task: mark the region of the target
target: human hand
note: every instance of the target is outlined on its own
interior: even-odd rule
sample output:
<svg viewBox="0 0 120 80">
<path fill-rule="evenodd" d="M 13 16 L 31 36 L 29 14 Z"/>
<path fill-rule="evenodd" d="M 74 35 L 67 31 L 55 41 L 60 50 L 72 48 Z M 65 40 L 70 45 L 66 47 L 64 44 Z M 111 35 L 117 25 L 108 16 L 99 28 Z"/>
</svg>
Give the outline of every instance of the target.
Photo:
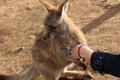
<svg viewBox="0 0 120 80">
<path fill-rule="evenodd" d="M 90 63 L 91 56 L 94 51 L 87 46 L 88 45 L 81 44 L 79 45 L 74 46 L 71 50 L 71 57 L 74 59 L 79 59 L 80 57 L 84 58 L 86 62 Z"/>
<path fill-rule="evenodd" d="M 76 46 L 73 46 L 70 52 L 71 53 L 71 57 L 74 59 L 79 59 L 78 51 L 79 45 L 74 45 Z"/>
</svg>

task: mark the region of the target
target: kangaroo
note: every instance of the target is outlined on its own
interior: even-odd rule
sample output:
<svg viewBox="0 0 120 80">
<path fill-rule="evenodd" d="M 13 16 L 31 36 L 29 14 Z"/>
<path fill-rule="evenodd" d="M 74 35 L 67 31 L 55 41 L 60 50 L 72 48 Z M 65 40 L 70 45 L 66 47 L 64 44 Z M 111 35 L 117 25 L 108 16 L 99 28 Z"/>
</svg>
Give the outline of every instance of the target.
<svg viewBox="0 0 120 80">
<path fill-rule="evenodd" d="M 59 78 L 69 76 L 78 77 L 78 76 L 83 80 L 91 80 L 91 78 L 87 73 L 85 70 L 78 71 L 72 70 L 68 70 L 75 66 L 75 62 L 76 64 L 77 60 L 72 59 L 70 55 L 70 50 L 74 45 L 81 44 L 87 44 L 86 41 L 86 40 L 81 30 L 78 29 L 71 19 L 67 16 L 66 12 L 68 7 L 69 1 L 70 0 L 66 0 L 59 6 L 61 7 L 55 7 L 44 0 L 39 0 L 42 5 L 47 13 L 47 16 L 45 17 L 44 24 L 44 29 L 37 37 L 35 41 L 31 51 L 33 59 L 32 65 L 24 72 L 22 74 L 16 75 L 0 75 L 0 80 L 33 80 L 41 74 L 45 79 L 46 80 L 63 80 Z M 89 77 L 86 77 L 87 76 Z"/>
</svg>

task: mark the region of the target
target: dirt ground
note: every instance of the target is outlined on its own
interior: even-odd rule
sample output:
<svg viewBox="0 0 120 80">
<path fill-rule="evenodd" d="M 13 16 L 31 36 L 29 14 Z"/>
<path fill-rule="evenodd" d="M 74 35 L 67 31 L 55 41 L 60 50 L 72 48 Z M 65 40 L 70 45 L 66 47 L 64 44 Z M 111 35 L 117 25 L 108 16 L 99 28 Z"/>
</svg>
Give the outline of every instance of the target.
<svg viewBox="0 0 120 80">
<path fill-rule="evenodd" d="M 26 69 L 30 65 L 32 60 L 30 52 L 30 50 L 33 44 L 35 38 L 38 33 L 42 31 L 43 25 L 43 18 L 44 18 L 46 14 L 39 2 L 39 0 L 0 0 L 0 73 L 7 74 L 16 74 L 20 73 Z M 103 2 L 106 0 L 71 0 L 70 5 L 67 13 L 72 19 L 77 26 L 81 28 L 85 34 L 88 44 L 91 48 L 95 50 L 100 49 L 98 50 L 105 51 L 115 53 L 115 54 L 120 53 L 120 12 L 120 0 L 108 0 L 107 2 Z M 120 79 L 117 78 L 110 75 L 104 75 L 104 76 L 98 73 L 93 71 L 92 73 L 95 79 L 96 80 L 120 80 Z M 58 5 L 63 0 L 48 0 L 51 4 Z M 41 79 L 39 78 L 39 80 L 43 80 Z"/>
</svg>

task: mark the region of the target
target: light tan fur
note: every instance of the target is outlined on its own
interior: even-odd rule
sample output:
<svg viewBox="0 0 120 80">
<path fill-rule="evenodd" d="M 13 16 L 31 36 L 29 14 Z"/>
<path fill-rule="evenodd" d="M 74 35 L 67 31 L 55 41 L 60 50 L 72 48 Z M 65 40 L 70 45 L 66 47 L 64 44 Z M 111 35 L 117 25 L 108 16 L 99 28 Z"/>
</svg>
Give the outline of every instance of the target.
<svg viewBox="0 0 120 80">
<path fill-rule="evenodd" d="M 77 61 L 71 58 L 70 54 L 70 50 L 74 45 L 79 44 L 86 44 L 86 41 L 82 32 L 80 29 L 78 29 L 71 19 L 65 14 L 66 12 L 69 0 L 66 0 L 57 8 L 48 3 L 44 0 L 39 0 L 40 2 L 44 7 L 48 14 L 45 19 L 44 22 L 45 27 L 43 31 L 38 35 L 32 48 L 33 63 L 29 69 L 28 69 L 23 73 L 19 75 L 13 76 L 5 76 L 1 75 L 0 78 L 0 80 L 33 80 L 41 74 L 45 79 L 46 80 L 58 80 L 61 76 L 65 77 L 68 76 L 79 77 L 83 79 L 84 80 L 90 80 L 90 77 L 86 78 L 84 77 L 89 75 L 87 73 L 85 70 L 77 71 L 71 70 L 67 70 L 70 69 L 75 66 L 75 64 Z"/>
</svg>

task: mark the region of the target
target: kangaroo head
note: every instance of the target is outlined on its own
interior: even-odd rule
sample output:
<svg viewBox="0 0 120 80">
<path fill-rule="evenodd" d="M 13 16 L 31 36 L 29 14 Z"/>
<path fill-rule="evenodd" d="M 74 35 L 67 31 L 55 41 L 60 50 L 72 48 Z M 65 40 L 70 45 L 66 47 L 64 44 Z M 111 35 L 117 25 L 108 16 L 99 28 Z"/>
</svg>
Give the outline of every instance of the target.
<svg viewBox="0 0 120 80">
<path fill-rule="evenodd" d="M 64 28 L 64 20 L 63 22 L 65 15 L 66 11 L 67 11 L 69 0 L 65 0 L 59 7 L 55 7 L 48 3 L 44 0 L 39 0 L 41 4 L 42 4 L 44 8 L 47 13 L 47 15 L 44 21 L 44 24 L 46 28 L 48 28 L 53 31 L 55 30 L 59 30 L 56 28 Z"/>
</svg>

